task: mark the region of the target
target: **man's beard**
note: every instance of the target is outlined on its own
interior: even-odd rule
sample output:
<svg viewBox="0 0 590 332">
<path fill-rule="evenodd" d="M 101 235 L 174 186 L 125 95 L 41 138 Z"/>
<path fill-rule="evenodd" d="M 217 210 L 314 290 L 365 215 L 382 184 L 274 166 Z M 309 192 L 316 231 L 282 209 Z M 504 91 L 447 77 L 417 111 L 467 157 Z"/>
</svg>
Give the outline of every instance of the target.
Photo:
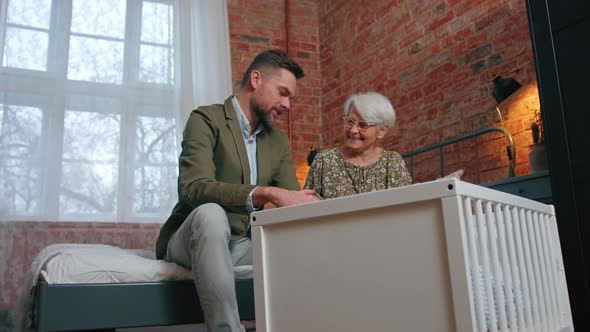
<svg viewBox="0 0 590 332">
<path fill-rule="evenodd" d="M 270 113 L 273 110 L 268 110 L 270 111 L 266 112 L 262 109 L 256 101 L 257 100 L 253 99 L 252 98 L 250 107 L 254 112 L 258 119 L 260 123 L 262 123 L 263 127 L 267 129 L 272 129 L 273 123 L 273 119 Z"/>
</svg>

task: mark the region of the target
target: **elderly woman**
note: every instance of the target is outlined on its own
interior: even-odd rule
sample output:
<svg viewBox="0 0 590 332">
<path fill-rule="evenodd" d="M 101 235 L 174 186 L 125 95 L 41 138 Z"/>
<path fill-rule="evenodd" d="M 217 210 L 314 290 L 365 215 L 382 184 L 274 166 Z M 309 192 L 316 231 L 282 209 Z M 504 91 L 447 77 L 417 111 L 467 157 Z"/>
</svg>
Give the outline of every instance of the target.
<svg viewBox="0 0 590 332">
<path fill-rule="evenodd" d="M 305 185 L 305 189 L 314 189 L 318 195 L 325 199 L 338 197 L 408 185 L 412 182 L 402 157 L 397 152 L 384 150 L 380 144 L 388 129 L 393 126 L 395 119 L 395 110 L 387 98 L 380 94 L 373 92 L 351 95 L 344 104 L 344 143 L 338 147 L 321 151 L 316 156 L 309 171 Z"/>
</svg>

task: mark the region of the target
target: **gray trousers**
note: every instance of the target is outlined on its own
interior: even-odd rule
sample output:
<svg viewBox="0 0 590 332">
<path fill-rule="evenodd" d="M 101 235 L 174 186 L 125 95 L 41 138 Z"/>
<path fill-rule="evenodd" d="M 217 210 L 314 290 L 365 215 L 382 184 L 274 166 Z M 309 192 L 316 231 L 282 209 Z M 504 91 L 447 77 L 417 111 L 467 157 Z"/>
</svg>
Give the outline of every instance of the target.
<svg viewBox="0 0 590 332">
<path fill-rule="evenodd" d="M 205 320 L 208 332 L 229 331 L 245 331 L 240 322 L 236 298 L 233 266 L 248 265 L 252 264 L 251 240 L 246 237 L 237 241 L 230 240 L 230 229 L 226 213 L 220 205 L 213 203 L 206 203 L 194 209 L 181 226 L 172 236 L 168 244 L 165 260 L 173 262 L 192 270 Z"/>
</svg>

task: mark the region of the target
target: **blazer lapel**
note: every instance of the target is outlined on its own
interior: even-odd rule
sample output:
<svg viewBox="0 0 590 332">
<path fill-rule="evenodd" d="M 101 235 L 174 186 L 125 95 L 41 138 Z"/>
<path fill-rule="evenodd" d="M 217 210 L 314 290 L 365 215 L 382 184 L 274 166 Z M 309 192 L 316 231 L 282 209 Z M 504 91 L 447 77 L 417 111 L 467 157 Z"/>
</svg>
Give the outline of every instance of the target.
<svg viewBox="0 0 590 332">
<path fill-rule="evenodd" d="M 233 96 L 226 99 L 224 103 L 224 107 L 225 115 L 227 120 L 227 125 L 233 137 L 237 152 L 238 158 L 239 158 L 242 170 L 242 179 L 244 184 L 250 184 L 250 170 L 248 161 L 248 157 L 243 137 L 239 123 L 236 117 L 236 112 L 233 106 L 232 100 Z"/>
</svg>

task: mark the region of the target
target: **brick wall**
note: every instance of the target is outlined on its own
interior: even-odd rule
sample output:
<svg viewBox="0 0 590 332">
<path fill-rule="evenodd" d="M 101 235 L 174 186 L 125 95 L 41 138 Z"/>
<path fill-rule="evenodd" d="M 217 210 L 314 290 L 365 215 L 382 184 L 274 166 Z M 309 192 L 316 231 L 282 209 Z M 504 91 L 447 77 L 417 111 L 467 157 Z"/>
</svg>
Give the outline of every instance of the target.
<svg viewBox="0 0 590 332">
<path fill-rule="evenodd" d="M 517 70 L 508 74 L 524 84 L 534 81 L 535 75 L 525 4 L 525 0 L 486 1 L 482 0 L 354 1 L 322 1 L 319 7 L 323 124 L 322 144 L 326 146 L 340 143 L 342 134 L 341 117 L 345 98 L 352 93 L 372 90 L 380 92 L 389 97 L 396 108 L 398 119 L 394 127 L 384 141 L 386 147 L 403 153 L 482 128 L 501 125 L 495 110 L 496 103 L 491 94 L 493 86 L 488 77 L 488 70 L 496 73 Z M 482 148 L 478 149 L 479 162 L 473 162 L 475 151 L 474 142 L 466 142 L 445 148 L 446 172 L 463 167 L 467 172 L 464 179 L 474 182 L 485 182 L 507 177 L 508 160 L 503 142 L 492 134 L 481 138 Z M 433 152 L 416 157 L 415 181 L 420 182 L 438 177 L 439 158 L 437 153 Z M 531 126 L 524 114 L 512 114 L 513 108 L 501 106 L 506 126 L 512 134 L 519 134 Z M 528 174 L 527 152 L 531 141 L 522 137 L 524 133 L 517 138 L 517 174 Z"/>
<path fill-rule="evenodd" d="M 258 0 L 254 1 L 246 0 L 228 0 L 228 7 L 232 69 L 234 86 L 238 86 L 243 73 L 255 55 L 264 50 L 271 48 L 276 48 L 284 50 L 302 66 L 305 72 L 305 78 L 298 82 L 296 99 L 294 99 L 291 112 L 282 116 L 277 126 L 290 136 L 294 162 L 296 166 L 298 179 L 303 182 L 307 173 L 306 160 L 310 145 L 317 144 L 321 141 L 320 76 L 318 9 L 318 0 Z"/>
</svg>

